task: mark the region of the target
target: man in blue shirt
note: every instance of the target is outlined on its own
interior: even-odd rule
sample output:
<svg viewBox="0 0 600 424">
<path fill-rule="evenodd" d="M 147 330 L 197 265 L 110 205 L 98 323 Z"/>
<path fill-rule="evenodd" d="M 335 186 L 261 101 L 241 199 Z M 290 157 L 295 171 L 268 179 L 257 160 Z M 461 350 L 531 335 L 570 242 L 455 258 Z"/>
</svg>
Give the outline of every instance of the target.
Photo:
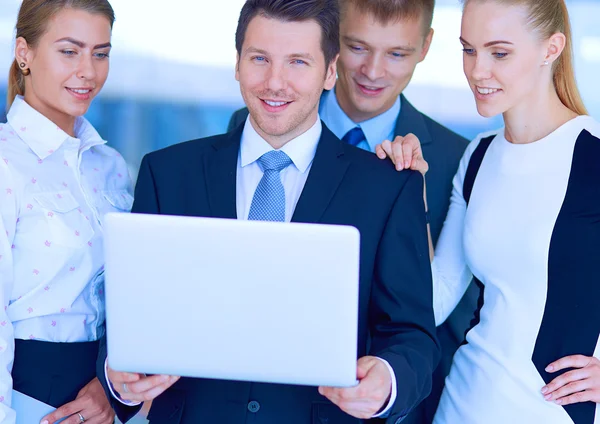
<svg viewBox="0 0 600 424">
<path fill-rule="evenodd" d="M 412 133 L 419 138 L 425 160 L 429 163 L 429 170 L 426 176 L 428 209 L 432 239 L 436 243 L 448 210 L 453 178 L 468 141 L 413 108 L 402 93 L 410 81 L 417 65 L 426 58 L 433 35 L 432 23 L 434 0 L 407 1 L 403 0 L 341 0 L 340 42 L 341 48 L 338 63 L 338 78 L 334 89 L 323 93 L 319 108 L 320 117 L 330 130 L 342 140 L 372 152 L 379 143 Z M 404 422 L 417 423 L 431 423 L 454 353 L 463 340 L 465 332 L 476 308 L 477 290 L 473 286 L 449 319 L 438 330 L 443 357 L 434 377 L 432 394 L 421 406 L 407 417 Z M 247 109 L 241 109 L 232 116 L 229 126 L 230 131 L 244 122 L 248 114 Z"/>
</svg>

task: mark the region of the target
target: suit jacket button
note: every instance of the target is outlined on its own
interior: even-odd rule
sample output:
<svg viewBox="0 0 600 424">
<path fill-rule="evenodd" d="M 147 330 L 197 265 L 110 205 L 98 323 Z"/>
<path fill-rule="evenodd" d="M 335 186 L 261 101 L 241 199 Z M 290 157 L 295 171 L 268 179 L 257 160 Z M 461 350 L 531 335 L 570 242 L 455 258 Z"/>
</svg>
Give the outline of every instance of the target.
<svg viewBox="0 0 600 424">
<path fill-rule="evenodd" d="M 250 401 L 247 406 L 248 410 L 252 413 L 256 413 L 259 411 L 260 407 L 260 406 L 259 402 L 255 401 Z"/>
</svg>

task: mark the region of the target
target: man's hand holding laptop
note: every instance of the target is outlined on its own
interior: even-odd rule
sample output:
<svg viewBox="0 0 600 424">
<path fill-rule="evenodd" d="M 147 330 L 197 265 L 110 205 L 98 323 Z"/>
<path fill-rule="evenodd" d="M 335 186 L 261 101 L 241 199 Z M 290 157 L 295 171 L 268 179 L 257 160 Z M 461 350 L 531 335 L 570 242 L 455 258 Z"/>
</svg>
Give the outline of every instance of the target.
<svg viewBox="0 0 600 424">
<path fill-rule="evenodd" d="M 373 356 L 364 356 L 358 360 L 357 367 L 357 377 L 359 384 L 354 387 L 345 388 L 319 387 L 319 393 L 327 398 L 345 412 L 354 417 L 361 419 L 370 419 L 381 410 L 384 406 L 388 404 L 391 394 L 392 379 L 389 370 L 382 360 Z"/>
<path fill-rule="evenodd" d="M 357 378 L 359 382 L 358 386 L 347 388 L 319 387 L 319 393 L 326 397 L 346 413 L 360 419 L 368 419 L 377 413 L 387 404 L 391 394 L 391 377 L 387 367 L 383 361 L 373 356 L 366 356 L 359 359 L 357 365 Z M 122 372 L 115 371 L 107 366 L 107 374 L 111 384 L 122 400 L 133 402 L 143 402 L 153 400 L 174 384 L 181 377 L 165 375 L 157 375 L 147 376 L 143 374 Z"/>
<path fill-rule="evenodd" d="M 112 387 L 121 399 L 128 402 L 137 403 L 153 400 L 178 381 L 180 377 L 176 376 L 162 375 L 155 375 L 147 376 L 144 374 L 124 372 L 118 372 L 113 370 L 107 366 L 107 376 Z"/>
</svg>

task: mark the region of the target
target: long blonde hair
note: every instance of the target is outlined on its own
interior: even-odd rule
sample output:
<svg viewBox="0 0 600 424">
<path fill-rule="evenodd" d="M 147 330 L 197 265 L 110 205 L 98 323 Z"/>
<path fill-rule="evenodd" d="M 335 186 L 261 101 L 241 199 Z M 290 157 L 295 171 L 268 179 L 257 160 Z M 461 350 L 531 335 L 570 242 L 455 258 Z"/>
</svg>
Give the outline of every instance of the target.
<svg viewBox="0 0 600 424">
<path fill-rule="evenodd" d="M 23 37 L 30 47 L 35 47 L 46 31 L 49 20 L 62 10 L 68 8 L 83 10 L 90 13 L 103 15 L 110 21 L 111 29 L 115 19 L 114 11 L 108 0 L 48 0 L 44 1 L 36 0 L 23 0 L 19 12 L 16 25 L 16 38 Z M 11 106 L 16 95 L 25 95 L 25 78 L 15 58 L 10 68 L 8 80 L 7 109 Z"/>
<path fill-rule="evenodd" d="M 494 1 L 501 4 L 512 6 L 524 6 L 528 11 L 528 26 L 539 35 L 541 39 L 547 39 L 556 33 L 565 34 L 566 44 L 562 53 L 553 65 L 553 83 L 559 98 L 565 106 L 578 115 L 587 115 L 588 113 L 580 94 L 576 81 L 574 67 L 572 34 L 569 15 L 565 0 L 463 0 L 465 5 L 470 1 Z"/>
</svg>

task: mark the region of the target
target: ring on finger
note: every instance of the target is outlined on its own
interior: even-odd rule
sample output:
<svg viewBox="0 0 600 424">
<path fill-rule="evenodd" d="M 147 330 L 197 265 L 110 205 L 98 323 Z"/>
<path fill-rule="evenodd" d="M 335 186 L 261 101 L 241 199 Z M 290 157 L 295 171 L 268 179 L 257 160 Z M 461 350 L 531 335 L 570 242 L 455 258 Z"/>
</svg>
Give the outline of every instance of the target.
<svg viewBox="0 0 600 424">
<path fill-rule="evenodd" d="M 129 391 L 127 387 L 127 383 L 123 383 L 122 388 L 123 388 L 123 392 L 125 393 L 129 393 Z"/>
<path fill-rule="evenodd" d="M 81 413 L 77 413 L 78 417 L 79 417 L 80 423 L 84 423 L 85 421 L 85 419 Z"/>
</svg>

